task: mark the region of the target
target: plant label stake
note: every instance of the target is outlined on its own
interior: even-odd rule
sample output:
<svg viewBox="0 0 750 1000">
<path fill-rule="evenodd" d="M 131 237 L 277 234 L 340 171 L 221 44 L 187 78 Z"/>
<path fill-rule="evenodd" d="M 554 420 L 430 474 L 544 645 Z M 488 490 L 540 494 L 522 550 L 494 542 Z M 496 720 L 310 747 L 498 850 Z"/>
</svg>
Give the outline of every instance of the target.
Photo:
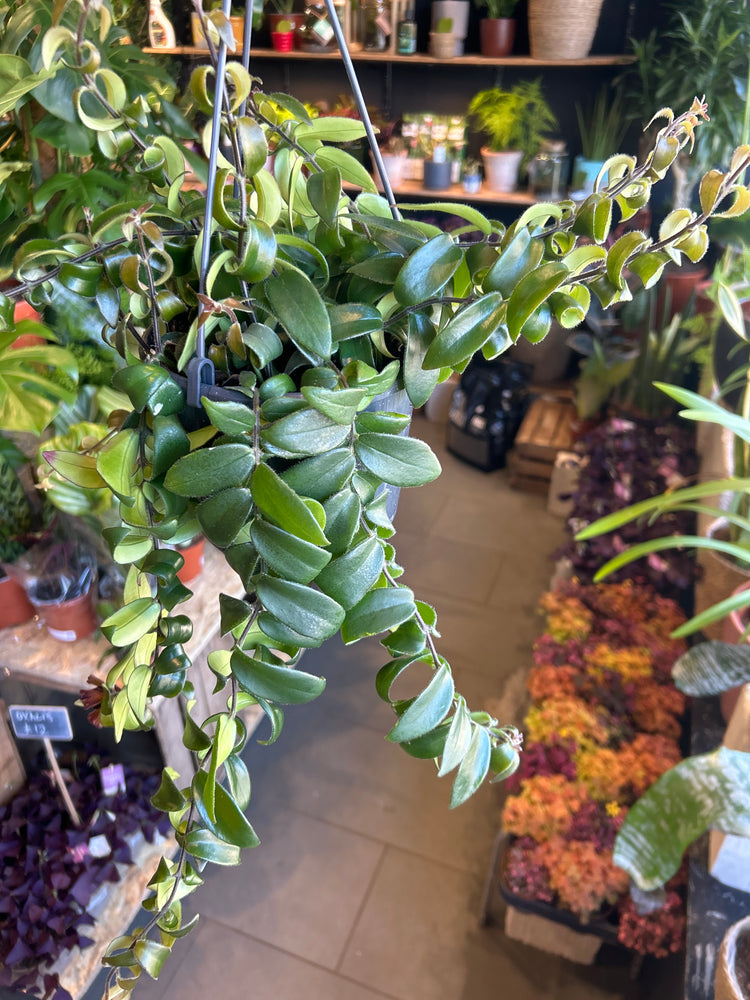
<svg viewBox="0 0 750 1000">
<path fill-rule="evenodd" d="M 66 787 L 52 748 L 52 740 L 72 740 L 73 735 L 69 715 L 67 708 L 59 706 L 15 705 L 8 708 L 13 731 L 17 739 L 41 739 L 58 788 L 61 794 L 72 821 L 77 828 L 81 826 L 81 820 Z"/>
</svg>

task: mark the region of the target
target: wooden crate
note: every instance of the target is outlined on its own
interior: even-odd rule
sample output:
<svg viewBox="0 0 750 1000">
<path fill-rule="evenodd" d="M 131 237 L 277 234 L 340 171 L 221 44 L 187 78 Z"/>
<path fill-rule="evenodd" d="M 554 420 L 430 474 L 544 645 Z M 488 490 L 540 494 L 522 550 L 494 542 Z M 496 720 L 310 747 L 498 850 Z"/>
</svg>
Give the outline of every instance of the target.
<svg viewBox="0 0 750 1000">
<path fill-rule="evenodd" d="M 533 401 L 517 433 L 514 444 L 508 456 L 511 487 L 547 495 L 557 453 L 561 451 L 569 451 L 573 443 L 572 420 L 575 416 L 575 407 L 569 399 L 562 399 L 557 396 L 541 396 Z"/>
</svg>

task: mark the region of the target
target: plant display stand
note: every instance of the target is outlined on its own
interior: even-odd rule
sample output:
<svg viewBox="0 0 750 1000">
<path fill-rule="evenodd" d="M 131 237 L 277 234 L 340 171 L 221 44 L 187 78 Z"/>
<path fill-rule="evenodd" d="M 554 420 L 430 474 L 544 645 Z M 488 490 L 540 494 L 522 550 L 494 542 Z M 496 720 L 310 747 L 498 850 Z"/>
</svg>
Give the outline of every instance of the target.
<svg viewBox="0 0 750 1000">
<path fill-rule="evenodd" d="M 504 928 L 507 936 L 513 939 L 537 948 L 542 947 L 546 951 L 578 964 L 588 965 L 593 964 L 603 940 L 596 935 L 572 929 L 543 916 L 525 912 L 510 904 L 507 909 Z"/>
<path fill-rule="evenodd" d="M 573 444 L 572 420 L 575 416 L 575 407 L 571 401 L 545 395 L 533 401 L 522 423 L 508 457 L 511 487 L 547 495 L 556 459 L 559 452 L 570 451 Z"/>
<path fill-rule="evenodd" d="M 86 687 L 89 674 L 103 675 L 107 668 L 99 663 L 108 646 L 103 639 L 93 636 L 70 643 L 55 641 L 34 621 L 0 634 L 0 664 L 6 675 L 38 685 L 77 694 Z M 218 625 L 212 603 L 214 596 L 220 590 L 238 598 L 242 596 L 242 586 L 237 577 L 228 578 L 218 553 L 212 546 L 207 546 L 203 573 L 190 584 L 194 595 L 185 606 L 194 624 L 193 637 L 186 646 L 195 663 L 195 696 L 203 718 L 219 708 L 225 695 L 213 696 L 214 678 L 207 666 L 204 653 L 216 640 Z M 182 743 L 184 723 L 179 704 L 173 699 L 155 698 L 152 705 L 155 722 L 155 732 L 164 761 L 187 779 L 195 771 L 192 756 Z M 246 711 L 244 721 L 250 731 L 258 724 L 262 713 L 254 706 Z M 8 755 L 4 753 L 0 760 L 0 769 L 10 765 Z"/>
</svg>

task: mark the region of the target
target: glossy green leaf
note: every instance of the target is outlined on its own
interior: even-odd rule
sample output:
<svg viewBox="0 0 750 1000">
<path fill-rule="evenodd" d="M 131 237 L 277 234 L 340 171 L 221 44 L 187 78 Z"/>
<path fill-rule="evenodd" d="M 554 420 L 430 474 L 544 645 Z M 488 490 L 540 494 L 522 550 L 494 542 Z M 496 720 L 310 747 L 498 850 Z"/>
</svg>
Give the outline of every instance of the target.
<svg viewBox="0 0 750 1000">
<path fill-rule="evenodd" d="M 640 254 L 628 263 L 628 268 L 640 278 L 645 288 L 651 288 L 660 280 L 664 267 L 669 261 L 669 256 L 661 251 L 653 251 Z"/>
<path fill-rule="evenodd" d="M 184 729 L 182 740 L 185 747 L 190 750 L 197 753 L 201 753 L 209 749 L 212 745 L 212 741 L 208 734 L 196 724 L 189 712 L 185 714 Z M 180 808 L 175 806 L 174 809 Z"/>
<path fill-rule="evenodd" d="M 112 386 L 128 395 L 135 409 L 141 411 L 148 408 L 154 416 L 179 413 L 184 408 L 184 394 L 165 370 L 154 364 L 140 363 L 117 370 L 112 377 Z"/>
<path fill-rule="evenodd" d="M 429 684 L 410 705 L 386 737 L 393 742 L 402 742 L 415 739 L 425 735 L 441 723 L 449 711 L 453 701 L 454 685 L 450 670 L 446 665 L 442 665 L 435 672 Z"/>
<path fill-rule="evenodd" d="M 403 365 L 403 377 L 406 390 L 412 405 L 416 407 L 424 406 L 438 383 L 440 373 L 426 368 L 424 364 L 427 352 L 435 337 L 435 329 L 432 323 L 422 314 L 417 313 L 410 315 L 408 323 L 408 332 Z"/>
<path fill-rule="evenodd" d="M 467 751 L 460 764 L 452 787 L 450 807 L 455 808 L 460 805 L 473 795 L 484 779 L 489 769 L 491 750 L 491 742 L 489 734 L 486 729 L 480 726 L 474 725 L 470 743 Z"/>
<path fill-rule="evenodd" d="M 251 530 L 251 537 L 258 553 L 272 572 L 285 579 L 304 584 L 311 583 L 328 564 L 331 558 L 330 553 L 299 537 L 260 519 L 254 519 Z"/>
<path fill-rule="evenodd" d="M 650 242 L 644 234 L 638 231 L 631 231 L 624 234 L 615 241 L 608 251 L 606 270 L 610 281 L 619 288 L 624 288 L 626 278 L 623 274 L 623 269 L 628 265 L 630 256 L 642 250 Z"/>
<path fill-rule="evenodd" d="M 216 864 L 227 866 L 239 865 L 241 858 L 240 849 L 221 840 L 208 830 L 199 828 L 193 828 L 184 839 L 185 848 L 189 854 L 198 859 Z"/>
<path fill-rule="evenodd" d="M 544 251 L 541 241 L 533 239 L 527 229 L 521 227 L 503 248 L 499 256 L 488 272 L 483 283 L 483 291 L 498 291 L 504 298 L 508 298 L 523 276 L 531 272 L 540 263 Z"/>
<path fill-rule="evenodd" d="M 312 206 L 323 221 L 332 229 L 336 225 L 342 178 L 339 170 L 334 167 L 311 173 L 308 179 L 307 188 L 308 197 Z"/>
<path fill-rule="evenodd" d="M 139 452 L 139 437 L 138 432 L 134 430 L 122 429 L 119 433 L 104 443 L 97 453 L 96 462 L 97 470 L 110 488 L 119 496 L 127 497 L 131 495 L 134 487 L 134 473 Z"/>
<path fill-rule="evenodd" d="M 687 758 L 663 774 L 631 807 L 617 835 L 613 855 L 613 862 L 626 871 L 642 890 L 655 890 L 674 875 L 680 866 L 685 849 L 710 826 L 746 837 L 750 835 L 750 754 L 721 747 L 716 751 Z"/>
<path fill-rule="evenodd" d="M 249 489 L 242 487 L 236 487 L 223 490 L 203 501 L 196 507 L 196 515 L 203 531 L 208 539 L 219 548 L 226 548 L 233 542 L 248 519 L 253 506 L 253 495 Z"/>
<path fill-rule="evenodd" d="M 330 597 L 312 588 L 301 584 L 266 577 L 258 581 L 256 591 L 265 608 L 281 621 L 287 623 L 301 635 L 317 640 L 328 638 L 336 633 L 341 626 L 344 619 L 344 609 Z"/>
<path fill-rule="evenodd" d="M 253 604 L 245 600 L 222 593 L 219 595 L 220 613 L 220 630 L 223 635 L 239 628 L 244 628 L 253 612 Z"/>
<path fill-rule="evenodd" d="M 386 483 L 400 487 L 418 486 L 436 479 L 441 471 L 440 464 L 428 445 L 416 439 L 377 433 L 366 433 L 359 436 L 355 444 L 356 455 L 363 465 Z"/>
<path fill-rule="evenodd" d="M 301 390 L 303 396 L 311 406 L 334 422 L 349 427 L 368 394 L 364 389 L 340 389 L 334 390 L 313 386 L 303 386 Z"/>
<path fill-rule="evenodd" d="M 201 402 L 213 426 L 222 433 L 229 435 L 237 435 L 252 431 L 254 424 L 254 414 L 251 407 L 240 402 L 228 401 L 213 401 L 203 396 Z"/>
<path fill-rule="evenodd" d="M 593 239 L 598 244 L 604 243 L 609 234 L 612 218 L 612 202 L 606 195 L 598 193 L 593 193 L 586 198 L 577 211 L 573 227 L 573 233 Z"/>
<path fill-rule="evenodd" d="M 165 486 L 171 491 L 181 496 L 192 497 L 200 497 L 212 495 L 229 488 L 242 486 L 246 483 L 254 464 L 254 455 L 252 447 L 238 443 L 230 443 L 196 450 L 178 460 L 165 476 Z"/>
<path fill-rule="evenodd" d="M 401 742 L 400 747 L 409 755 L 419 759 L 437 759 L 443 752 L 450 724 L 446 721 L 424 735 L 413 740 Z"/>
<path fill-rule="evenodd" d="M 287 270 L 265 281 L 265 291 L 274 312 L 296 346 L 313 361 L 329 357 L 331 350 L 331 326 L 327 311 L 319 293 L 308 277 L 295 270 Z"/>
<path fill-rule="evenodd" d="M 254 471 L 251 482 L 251 489 L 254 501 L 260 513 L 267 519 L 282 529 L 310 543 L 323 546 L 329 541 L 313 512 L 276 472 L 265 463 L 261 463 Z"/>
<path fill-rule="evenodd" d="M 158 602 L 147 596 L 133 601 L 109 615 L 101 624 L 101 630 L 110 643 L 119 647 L 125 647 L 137 641 L 155 626 L 160 614 L 160 607 Z"/>
<path fill-rule="evenodd" d="M 369 537 L 332 561 L 318 576 L 317 583 L 320 588 L 348 611 L 361 601 L 380 576 L 383 565 L 383 549 L 377 539 Z"/>
<path fill-rule="evenodd" d="M 525 325 L 545 302 L 552 292 L 569 279 L 569 272 L 564 264 L 552 261 L 540 266 L 520 280 L 510 297 L 507 307 L 507 325 L 509 333 L 514 341 L 518 339 Z"/>
<path fill-rule="evenodd" d="M 293 457 L 320 454 L 339 447 L 348 437 L 350 428 L 335 421 L 315 409 L 301 409 L 280 418 L 262 431 L 262 439 L 286 457 Z"/>
<path fill-rule="evenodd" d="M 205 807 L 204 795 L 208 778 L 206 772 L 198 771 L 193 778 L 194 800 L 201 818 L 211 832 L 222 841 L 240 848 L 251 848 L 259 845 L 260 841 L 257 835 L 233 797 L 221 784 L 217 783 L 214 790 L 214 814 L 212 818 Z"/>
<path fill-rule="evenodd" d="M 44 451 L 43 456 L 53 469 L 66 480 L 78 486 L 88 489 L 97 489 L 106 487 L 106 483 L 97 469 L 97 461 L 95 456 L 59 451 Z"/>
<path fill-rule="evenodd" d="M 189 440 L 177 417 L 173 415 L 166 416 L 160 415 L 153 418 L 153 445 L 152 478 L 157 478 L 161 476 L 180 458 L 187 454 L 189 450 Z"/>
<path fill-rule="evenodd" d="M 165 768 L 162 772 L 159 788 L 150 799 L 155 808 L 165 812 L 173 812 L 181 810 L 186 804 L 186 799 L 173 780 L 173 776 L 176 772 L 170 772 L 170 768 Z"/>
<path fill-rule="evenodd" d="M 443 776 L 458 767 L 467 755 L 472 741 L 473 727 L 469 713 L 464 699 L 459 697 L 446 740 L 440 768 L 438 772 L 439 777 Z"/>
<path fill-rule="evenodd" d="M 437 335 L 428 348 L 424 360 L 424 367 L 431 369 L 438 369 L 457 365 L 467 360 L 482 347 L 504 319 L 506 307 L 502 295 L 498 292 L 489 292 L 468 306 L 460 310 Z"/>
<path fill-rule="evenodd" d="M 329 548 L 334 556 L 338 556 L 347 549 L 357 529 L 361 510 L 361 504 L 355 492 L 350 489 L 345 489 L 327 499 L 324 503 L 324 509 L 326 513 L 326 534 L 330 544 Z"/>
<path fill-rule="evenodd" d="M 247 809 L 251 796 L 251 780 L 246 764 L 237 754 L 231 754 L 224 763 L 229 790 L 238 807 L 243 811 Z"/>
<path fill-rule="evenodd" d="M 348 611 L 341 629 L 342 640 L 347 644 L 355 642 L 364 637 L 378 634 L 396 627 L 412 616 L 415 612 L 414 597 L 412 591 L 404 587 L 385 587 L 369 591 L 362 600 Z"/>
<path fill-rule="evenodd" d="M 299 461 L 281 473 L 281 478 L 295 493 L 315 499 L 322 502 L 341 490 L 350 479 L 355 467 L 356 460 L 348 448 L 342 448 Z"/>
<path fill-rule="evenodd" d="M 151 678 L 151 670 L 146 664 L 135 667 L 128 678 L 125 688 L 130 706 L 134 716 L 139 722 L 144 723 L 148 691 Z"/>
<path fill-rule="evenodd" d="M 353 156 L 343 149 L 332 146 L 325 146 L 316 151 L 315 158 L 317 163 L 322 166 L 336 167 L 339 171 L 343 181 L 374 193 L 377 189 L 372 178 L 363 165 Z"/>
<path fill-rule="evenodd" d="M 325 687 L 325 679 L 290 667 L 275 666 L 252 657 L 240 650 L 234 649 L 231 660 L 232 671 L 242 689 L 254 697 L 280 704 L 302 704 L 312 701 L 321 694 Z"/>
<path fill-rule="evenodd" d="M 164 963 L 172 951 L 168 946 L 147 938 L 143 938 L 135 942 L 133 949 L 136 958 L 143 969 L 152 979 L 157 980 L 162 970 Z"/>
<path fill-rule="evenodd" d="M 414 305 L 436 296 L 444 287 L 456 271 L 463 258 L 462 251 L 448 234 L 440 234 L 421 246 L 410 255 L 401 268 L 395 282 L 393 290 L 398 301 L 404 305 Z"/>
</svg>

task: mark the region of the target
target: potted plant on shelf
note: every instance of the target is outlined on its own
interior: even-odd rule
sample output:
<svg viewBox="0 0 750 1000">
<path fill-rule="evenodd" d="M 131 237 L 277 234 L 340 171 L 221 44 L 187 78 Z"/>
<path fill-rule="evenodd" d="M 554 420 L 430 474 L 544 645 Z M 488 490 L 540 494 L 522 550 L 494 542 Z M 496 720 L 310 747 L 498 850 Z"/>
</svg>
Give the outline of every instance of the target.
<svg viewBox="0 0 750 1000">
<path fill-rule="evenodd" d="M 0 461 L 0 629 L 17 625 L 30 619 L 35 612 L 22 585 L 5 570 L 4 566 L 12 562 L 25 551 L 24 541 L 31 535 L 32 517 L 31 508 L 25 491 L 9 460 L 10 456 L 6 441 Z M 13 448 L 12 452 L 18 460 L 24 460 Z"/>
<path fill-rule="evenodd" d="M 486 182 L 490 191 L 509 192 L 516 188 L 520 169 L 538 150 L 543 137 L 558 124 L 542 92 L 541 77 L 533 81 L 522 81 L 506 92 L 497 87 L 478 92 L 472 99 L 469 106 L 469 115 L 475 119 L 481 131 L 486 134 L 489 143 L 481 149 Z"/>
<path fill-rule="evenodd" d="M 278 25 L 282 22 L 291 22 L 293 32 L 303 25 L 304 18 L 303 14 L 294 12 L 295 0 L 268 0 L 265 10 L 264 17 L 267 20 L 271 34 L 279 30 Z"/>
<path fill-rule="evenodd" d="M 451 29 L 442 28 L 442 31 L 451 30 L 454 37 L 454 46 L 451 55 L 460 56 L 464 54 L 465 39 L 468 29 L 470 6 L 469 0 L 432 0 L 430 9 L 431 17 L 431 32 L 441 32 L 439 24 L 447 19 L 451 21 Z M 448 58 L 447 54 L 440 58 Z"/>
<path fill-rule="evenodd" d="M 276 51 L 285 52 L 291 51 L 293 46 L 294 34 L 294 24 L 289 18 L 281 18 L 270 30 L 272 46 Z"/>
<path fill-rule="evenodd" d="M 437 59 L 452 59 L 455 55 L 455 37 L 453 31 L 453 20 L 449 17 L 441 17 L 435 24 L 434 30 L 430 31 L 429 36 L 430 53 Z"/>
<path fill-rule="evenodd" d="M 575 106 L 581 141 L 581 153 L 574 158 L 570 197 L 576 200 L 582 200 L 594 191 L 597 177 L 605 160 L 612 155 L 612 150 L 619 149 L 628 127 L 625 115 L 625 104 L 621 90 L 612 91 L 608 85 L 600 90 L 589 107 L 585 111 L 578 102 Z"/>
<path fill-rule="evenodd" d="M 481 18 L 479 23 L 480 35 L 480 50 L 482 55 L 493 58 L 498 58 L 509 55 L 512 51 L 515 38 L 516 21 L 513 16 L 518 0 L 475 0 L 477 7 L 481 10 L 486 8 L 487 14 Z"/>
<path fill-rule="evenodd" d="M 528 16 L 531 56 L 538 60 L 553 60 L 586 59 L 591 48 L 596 31 L 603 0 L 577 0 L 573 3 L 566 3 L 559 0 L 529 0 Z"/>
<path fill-rule="evenodd" d="M 396 713 L 389 739 L 419 757 L 440 758 L 440 775 L 453 775 L 451 802 L 456 807 L 473 793 L 491 770 L 500 779 L 516 765 L 518 733 L 484 712 L 471 711 L 454 688 L 450 666 L 437 650 L 436 612 L 404 585 L 392 541 L 393 491 L 430 481 L 441 471 L 428 446 L 406 435 L 412 405 L 423 405 L 438 382 L 479 353 L 493 359 L 517 338 L 542 339 L 554 316 L 569 328 L 582 320 L 593 292 L 607 305 L 629 295 L 622 271 L 626 264 L 649 284 L 657 280 L 668 250 L 679 258 L 703 252 L 706 219 L 744 191 L 738 179 L 750 161 L 746 152 L 719 182 L 707 211 L 669 221 L 661 238 L 607 242 L 615 202 L 626 215 L 643 202 L 706 112 L 699 103 L 677 118 L 668 111 L 655 148 L 643 163 L 619 158 L 610 168 L 612 184 L 578 209 L 571 203 L 531 206 L 507 231 L 468 206 L 443 207 L 466 220 L 466 229 L 452 232 L 400 216 L 386 178 L 382 198 L 364 167 L 336 144 L 367 134 L 369 121 L 311 115 L 289 94 L 265 95 L 244 65 L 226 62 L 222 44 L 212 67 L 198 67 L 191 78 L 192 99 L 212 121 L 204 134 L 209 165 L 207 191 L 182 190 L 183 151 L 154 125 L 137 132 L 130 109 L 90 70 L 82 52 L 97 48 L 98 5 L 83 0 L 78 31 L 57 30 L 44 47 L 46 65 L 59 70 L 61 50 L 78 69 L 82 103 L 101 108 L 85 122 L 120 142 L 128 138 L 151 186 L 148 200 L 124 203 L 93 220 L 77 257 L 67 241 L 27 246 L 17 259 L 19 288 L 10 295 L 52 301 L 64 276 L 82 259 L 97 273 L 86 302 L 94 323 L 106 322 L 125 362 L 112 381 L 131 400 L 104 443 L 74 454 L 46 453 L 52 468 L 78 485 L 111 491 L 122 521 L 105 536 L 125 575 L 124 602 L 100 627 L 118 655 L 97 693 L 102 718 L 110 718 L 117 736 L 149 726 L 148 702 L 169 680 L 171 693 L 189 699 L 191 620 L 179 610 L 191 592 L 175 577 L 182 558 L 167 545 L 196 522 L 246 587 L 243 599 L 217 594 L 217 616 L 232 647 L 213 650 L 208 659 L 227 708 L 203 720 L 186 711 L 184 740 L 198 764 L 191 782 L 167 769 L 153 802 L 170 812 L 180 850 L 175 862 L 164 860 L 151 883 L 148 923 L 115 941 L 104 961 L 112 968 L 107 995 L 120 998 L 143 970 L 156 978 L 174 941 L 193 925 L 182 926 L 180 899 L 198 885 L 204 863 L 234 864 L 259 839 L 246 816 L 251 784 L 241 753 L 247 738 L 237 713 L 247 704 L 260 704 L 278 739 L 285 705 L 305 703 L 321 694 L 326 682 L 300 667 L 301 654 L 340 632 L 346 644 L 381 634 L 388 658 L 375 687 Z M 342 191 L 342 181 L 362 189 L 357 196 Z"/>
</svg>

